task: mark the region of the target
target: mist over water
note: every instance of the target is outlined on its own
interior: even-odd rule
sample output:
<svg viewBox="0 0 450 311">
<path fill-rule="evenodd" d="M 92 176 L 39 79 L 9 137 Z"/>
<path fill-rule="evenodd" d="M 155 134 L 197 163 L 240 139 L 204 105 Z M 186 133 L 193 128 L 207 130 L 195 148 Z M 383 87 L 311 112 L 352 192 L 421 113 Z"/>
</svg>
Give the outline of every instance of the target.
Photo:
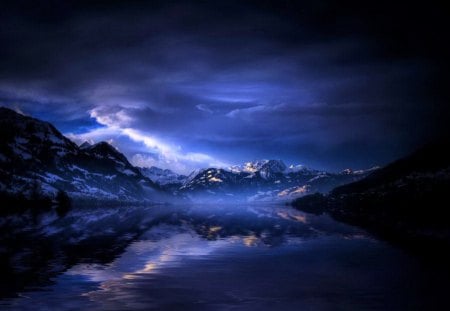
<svg viewBox="0 0 450 311">
<path fill-rule="evenodd" d="M 3 218 L 0 225 L 2 239 L 0 305 L 5 310 L 57 309 L 122 310 L 176 309 L 191 310 L 300 310 L 326 310 L 331 308 L 383 310 L 390 309 L 417 309 L 442 303 L 448 271 L 436 265 L 432 267 L 410 255 L 370 236 L 360 229 L 339 223 L 326 216 L 317 216 L 303 213 L 289 207 L 274 205 L 199 205 L 185 206 L 126 207 L 95 209 L 87 208 L 74 210 L 62 218 L 52 214 L 11 216 Z"/>
</svg>

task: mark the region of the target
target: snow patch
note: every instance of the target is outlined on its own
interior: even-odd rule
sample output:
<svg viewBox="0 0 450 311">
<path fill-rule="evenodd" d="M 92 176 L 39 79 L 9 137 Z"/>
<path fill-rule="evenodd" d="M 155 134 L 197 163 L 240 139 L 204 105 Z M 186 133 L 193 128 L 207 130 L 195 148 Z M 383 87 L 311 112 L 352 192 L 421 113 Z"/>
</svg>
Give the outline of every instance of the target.
<svg viewBox="0 0 450 311">
<path fill-rule="evenodd" d="M 33 156 L 29 153 L 23 150 L 20 149 L 24 148 L 20 146 L 20 147 L 16 145 L 10 145 L 12 144 L 8 145 L 12 148 L 14 154 L 18 155 L 18 156 L 22 157 L 22 159 L 26 160 L 30 160 L 32 157 Z"/>
<path fill-rule="evenodd" d="M 66 180 L 57 175 L 50 173 L 46 172 L 45 175 L 46 176 L 38 175 L 42 177 L 47 181 L 45 182 L 53 183 L 57 181 L 66 181 Z"/>
<path fill-rule="evenodd" d="M 84 173 L 84 174 L 88 174 L 89 172 L 86 170 L 79 167 L 75 165 L 72 165 L 67 168 L 72 172 L 76 170 L 77 170 Z"/>
<path fill-rule="evenodd" d="M 48 140 L 49 140 L 53 143 L 62 145 L 63 144 L 65 143 L 62 139 L 58 137 L 53 134 L 51 134 L 48 136 Z"/>
<path fill-rule="evenodd" d="M 128 176 L 136 176 L 137 174 L 131 170 L 130 169 L 126 169 L 124 170 L 120 170 L 120 172 Z"/>
<path fill-rule="evenodd" d="M 210 176 L 209 181 L 214 182 L 218 182 L 222 183 L 224 181 L 222 179 L 215 177 L 211 177 Z"/>
</svg>

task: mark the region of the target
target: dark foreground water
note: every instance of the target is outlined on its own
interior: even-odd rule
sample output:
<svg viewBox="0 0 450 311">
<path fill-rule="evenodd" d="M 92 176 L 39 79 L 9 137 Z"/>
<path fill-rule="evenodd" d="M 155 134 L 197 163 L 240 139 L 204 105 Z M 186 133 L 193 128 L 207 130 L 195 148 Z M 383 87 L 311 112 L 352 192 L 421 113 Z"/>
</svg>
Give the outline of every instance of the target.
<svg viewBox="0 0 450 311">
<path fill-rule="evenodd" d="M 424 261 L 376 239 L 359 229 L 339 223 L 326 216 L 314 216 L 283 206 L 210 206 L 175 206 L 104 208 L 75 210 L 60 219 L 55 214 L 11 216 L 0 218 L 0 310 L 285 310 L 448 310 L 449 276 L 447 265 L 431 261 Z"/>
</svg>

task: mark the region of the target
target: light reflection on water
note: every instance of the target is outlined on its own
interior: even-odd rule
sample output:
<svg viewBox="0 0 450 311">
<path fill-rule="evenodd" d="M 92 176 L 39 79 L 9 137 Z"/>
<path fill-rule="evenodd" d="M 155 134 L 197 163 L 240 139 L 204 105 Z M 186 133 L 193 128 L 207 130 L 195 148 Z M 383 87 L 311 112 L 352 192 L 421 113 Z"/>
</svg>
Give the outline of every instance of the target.
<svg viewBox="0 0 450 311">
<path fill-rule="evenodd" d="M 334 221 L 326 216 L 309 215 L 285 206 L 203 206 L 161 206 L 146 208 L 85 209 L 74 211 L 61 219 L 49 214 L 31 221 L 25 217 L 11 217 L 1 222 L 3 276 L 1 308 L 22 310 L 31 309 L 70 310 L 75 309 L 104 310 L 147 310 L 151 309 L 214 310 L 300 310 L 368 309 L 375 310 L 398 309 L 420 309 L 421 305 L 436 303 L 444 289 L 439 282 L 446 283 L 439 271 L 425 271 L 415 258 L 369 236 L 364 231 Z M 436 290 L 423 283 L 424 278 L 435 282 Z M 17 285 L 6 290 L 12 283 Z"/>
</svg>

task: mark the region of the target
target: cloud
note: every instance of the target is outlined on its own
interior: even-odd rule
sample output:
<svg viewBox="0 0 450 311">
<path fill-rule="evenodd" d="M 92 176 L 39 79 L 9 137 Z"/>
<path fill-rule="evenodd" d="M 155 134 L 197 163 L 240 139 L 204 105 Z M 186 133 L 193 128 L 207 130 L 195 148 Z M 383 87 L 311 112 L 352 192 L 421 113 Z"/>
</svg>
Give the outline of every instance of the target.
<svg viewBox="0 0 450 311">
<path fill-rule="evenodd" d="M 149 167 L 154 166 L 165 169 L 169 169 L 173 171 L 187 175 L 191 173 L 195 169 L 205 168 L 210 167 L 229 167 L 231 164 L 224 163 L 216 160 L 207 155 L 202 154 L 190 153 L 180 157 L 165 157 L 160 154 L 152 154 L 144 153 L 146 154 L 136 153 L 131 158 L 131 163 L 136 166 L 141 167 Z"/>
<path fill-rule="evenodd" d="M 0 34 L 0 97 L 1 104 L 18 108 L 25 113 L 51 122 L 76 141 L 114 139 L 116 145 L 131 158 L 136 154 L 156 154 L 152 161 L 180 163 L 182 167 L 205 165 L 216 162 L 239 162 L 271 155 L 302 163 L 306 158 L 321 159 L 323 166 L 344 158 L 349 166 L 357 158 L 366 159 L 371 166 L 373 161 L 386 159 L 389 153 L 378 150 L 401 150 L 425 140 L 426 136 L 435 136 L 447 129 L 447 103 L 437 88 L 444 84 L 439 78 L 448 74 L 442 60 L 448 61 L 441 40 L 445 27 L 437 27 L 432 22 L 446 19 L 433 18 L 424 24 L 424 19 L 410 18 L 413 7 L 405 15 L 401 6 L 390 5 L 388 10 L 374 2 L 367 9 L 356 3 L 354 7 L 292 1 L 286 6 L 276 1 L 229 1 L 220 2 L 153 1 L 149 3 L 133 2 L 125 5 L 114 2 L 103 10 L 88 3 L 28 7 L 21 0 L 18 7 L 5 6 L 0 12 L 2 27 Z M 373 19 L 372 6 L 389 18 Z M 362 141 L 368 146 L 367 150 L 347 147 Z M 341 16 L 334 24 L 323 16 Z M 310 150 L 338 150 L 311 155 Z M 411 37 L 409 33 L 418 33 L 421 40 Z M 439 50 L 443 57 L 431 55 Z M 418 16 L 427 13 L 421 7 Z M 436 34 L 428 37 L 426 30 Z"/>
<path fill-rule="evenodd" d="M 196 107 L 198 110 L 212 114 L 213 112 L 213 110 L 206 105 L 204 104 L 199 104 L 197 105 L 196 106 Z"/>
<path fill-rule="evenodd" d="M 173 146 L 163 143 L 152 137 L 130 128 L 123 129 L 122 133 L 127 136 L 133 141 L 143 143 L 153 155 L 145 160 L 143 156 L 141 155 L 136 158 L 136 155 L 132 157 L 132 161 L 135 165 L 140 166 L 149 161 L 149 159 L 153 166 L 157 166 L 163 168 L 168 168 L 179 172 L 190 173 L 193 168 L 211 167 L 225 167 L 231 165 L 214 158 L 207 154 L 195 152 L 183 152 L 179 146 Z M 156 158 L 153 156 L 155 155 L 159 156 Z"/>
<path fill-rule="evenodd" d="M 131 157 L 132 164 L 139 166 L 155 166 L 163 168 L 168 168 L 174 171 L 186 174 L 190 173 L 193 169 L 200 168 L 207 166 L 222 167 L 231 165 L 206 154 L 198 152 L 183 152 L 181 147 L 166 143 L 159 139 L 149 134 L 127 126 L 131 124 L 133 119 L 123 110 L 119 110 L 112 112 L 107 112 L 102 107 L 91 110 L 90 116 L 103 126 L 84 133 L 77 134 L 71 133 L 66 133 L 66 136 L 79 144 L 85 141 L 93 142 L 106 141 L 112 142 L 119 147 L 130 145 L 125 139 L 143 145 L 145 153 L 139 153 L 133 152 L 133 148 L 128 147 L 128 152 Z"/>
<path fill-rule="evenodd" d="M 100 108 L 95 108 L 90 111 L 90 117 L 96 119 L 96 121 L 100 124 L 113 128 L 118 127 L 118 128 L 127 126 L 132 123 L 133 119 L 122 109 L 112 113 L 110 112 L 106 113 L 102 113 Z"/>
<path fill-rule="evenodd" d="M 69 132 L 63 134 L 73 141 L 78 144 L 82 144 L 83 142 L 87 141 L 91 143 L 97 143 L 101 141 L 106 141 L 114 137 L 119 137 L 122 133 L 119 128 L 107 127 L 101 127 L 94 129 L 87 132 L 77 134 Z"/>
<path fill-rule="evenodd" d="M 235 109 L 227 113 L 226 116 L 232 118 L 238 118 L 249 119 L 253 118 L 258 117 L 257 114 L 266 113 L 270 113 L 276 111 L 282 110 L 287 105 L 283 104 L 278 104 L 274 105 L 260 105 L 254 106 L 247 108 L 243 108 Z"/>
</svg>

